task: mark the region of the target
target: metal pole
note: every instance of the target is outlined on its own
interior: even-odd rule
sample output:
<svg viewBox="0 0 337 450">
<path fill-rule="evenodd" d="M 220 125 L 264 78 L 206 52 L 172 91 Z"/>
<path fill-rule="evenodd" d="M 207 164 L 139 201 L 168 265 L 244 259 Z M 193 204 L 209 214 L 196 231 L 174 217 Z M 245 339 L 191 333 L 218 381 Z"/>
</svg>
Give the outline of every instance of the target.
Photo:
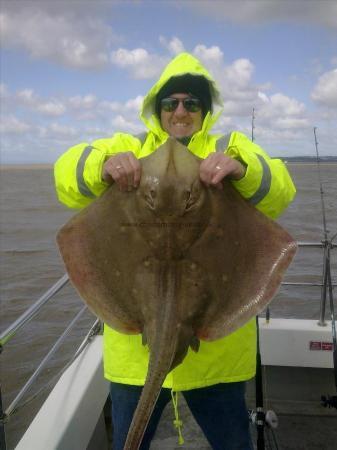
<svg viewBox="0 0 337 450">
<path fill-rule="evenodd" d="M 5 450 L 7 449 L 6 442 L 5 428 L 4 421 L 4 415 L 3 410 L 2 401 L 1 384 L 0 386 L 0 448 L 1 450 Z"/>
<path fill-rule="evenodd" d="M 264 430 L 265 422 L 264 406 L 263 391 L 262 366 L 260 348 L 259 323 L 259 319 L 256 315 L 256 330 L 257 342 L 256 365 L 255 387 L 256 401 L 256 416 L 257 438 L 257 450 L 264 450 L 265 448 Z"/>
<path fill-rule="evenodd" d="M 324 241 L 322 242 L 312 242 L 298 241 L 298 246 L 301 247 L 307 247 L 320 248 L 324 248 L 326 245 Z M 333 244 L 330 240 L 330 248 L 336 248 L 337 246 L 337 244 Z"/>
<path fill-rule="evenodd" d="M 303 286 L 320 287 L 324 286 L 322 282 L 318 283 L 319 282 L 311 282 L 313 283 L 307 282 L 289 282 L 285 281 L 280 283 L 283 286 Z M 336 283 L 332 283 L 332 286 L 336 288 L 337 284 Z"/>
<path fill-rule="evenodd" d="M 65 274 L 47 291 L 24 313 L 0 335 L 0 354 L 2 351 L 4 346 L 17 332 L 20 329 L 38 313 L 42 306 L 66 284 L 69 280 L 68 274 Z"/>
<path fill-rule="evenodd" d="M 33 383 L 44 367 L 53 354 L 55 353 L 70 331 L 75 323 L 82 315 L 87 308 L 87 306 L 84 306 L 75 317 L 71 322 L 63 333 L 58 339 L 54 345 L 48 353 L 41 362 L 35 371 L 27 382 L 12 402 L 6 410 L 4 415 L 7 417 L 12 414 L 21 399 Z"/>
<path fill-rule="evenodd" d="M 316 126 L 313 130 L 314 132 L 315 146 L 317 163 L 319 183 L 320 187 L 320 194 L 322 214 L 323 227 L 324 237 L 324 249 L 323 272 L 323 285 L 321 293 L 321 302 L 320 319 L 318 325 L 322 326 L 326 326 L 325 319 L 325 312 L 327 292 L 328 275 L 328 271 L 330 271 L 330 248 L 329 244 L 326 217 L 323 186 L 321 177 L 320 162 L 318 147 L 318 142 L 316 132 Z"/>
<path fill-rule="evenodd" d="M 326 326 L 325 317 L 326 302 L 327 292 L 327 288 L 328 270 L 330 262 L 329 254 L 329 250 L 328 246 L 325 246 L 324 250 L 323 269 L 322 284 L 321 295 L 320 314 L 320 318 L 318 324 L 320 326 Z"/>
<path fill-rule="evenodd" d="M 333 246 L 332 241 L 336 236 L 335 234 L 332 239 L 328 239 L 328 234 L 326 219 L 326 215 L 324 199 L 324 193 L 321 178 L 318 144 L 316 133 L 316 126 L 314 129 L 315 144 L 317 160 L 318 172 L 320 187 L 320 191 L 322 214 L 324 233 L 324 255 L 323 278 L 324 285 L 322 290 L 321 303 L 321 315 L 319 325 L 325 325 L 325 312 L 327 289 L 329 293 L 330 308 L 332 327 L 333 349 L 333 356 L 334 378 L 336 390 L 337 392 L 337 344 L 335 320 L 333 300 L 331 273 L 330 255 L 330 251 Z M 337 395 L 327 399 L 327 404 L 328 404 L 337 408 Z"/>
<path fill-rule="evenodd" d="M 331 279 L 331 275 L 330 264 L 328 266 L 327 274 L 328 273 L 327 277 L 329 294 L 330 306 L 331 319 L 332 325 L 333 350 L 334 374 L 335 383 L 336 393 L 337 391 L 337 345 L 336 328 L 335 321 L 334 306 L 333 295 Z"/>
<path fill-rule="evenodd" d="M 102 323 L 100 319 L 96 319 L 96 320 L 87 334 L 85 338 L 82 342 L 80 346 L 75 353 L 74 358 L 73 356 L 74 359 L 81 353 L 83 349 L 91 339 L 101 331 L 102 327 Z"/>
<path fill-rule="evenodd" d="M 316 127 L 314 127 L 314 134 L 315 142 L 316 156 L 318 169 L 318 173 L 320 188 L 321 205 L 322 209 L 322 215 L 323 225 L 324 237 L 325 243 L 328 239 L 328 235 L 326 223 L 326 217 L 324 200 L 324 196 L 323 185 L 321 180 L 320 159 L 319 160 L 318 143 L 316 133 Z"/>
</svg>

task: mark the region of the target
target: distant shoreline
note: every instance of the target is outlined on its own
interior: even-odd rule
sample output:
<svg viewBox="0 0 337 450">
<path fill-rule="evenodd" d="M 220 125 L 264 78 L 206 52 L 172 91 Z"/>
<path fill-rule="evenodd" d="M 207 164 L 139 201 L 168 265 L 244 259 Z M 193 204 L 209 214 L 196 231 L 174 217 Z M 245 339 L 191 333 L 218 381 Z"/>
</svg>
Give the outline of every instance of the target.
<svg viewBox="0 0 337 450">
<path fill-rule="evenodd" d="M 308 166 L 308 165 L 312 166 L 316 166 L 317 164 L 317 162 L 304 161 L 294 161 L 284 160 L 286 161 L 282 161 L 287 165 L 299 165 Z M 324 166 L 337 165 L 337 161 L 328 161 L 330 162 L 325 161 L 319 163 L 320 166 Z"/>
<path fill-rule="evenodd" d="M 0 166 L 0 171 L 15 170 L 33 170 L 48 169 L 52 169 L 54 165 L 50 163 L 48 164 L 4 164 Z"/>
</svg>

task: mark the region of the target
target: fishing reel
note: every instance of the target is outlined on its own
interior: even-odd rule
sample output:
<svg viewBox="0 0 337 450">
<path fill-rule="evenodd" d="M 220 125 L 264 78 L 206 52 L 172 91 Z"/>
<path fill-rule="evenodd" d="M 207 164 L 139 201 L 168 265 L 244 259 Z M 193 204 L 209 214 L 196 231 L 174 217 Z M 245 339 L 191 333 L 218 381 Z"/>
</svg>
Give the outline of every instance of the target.
<svg viewBox="0 0 337 450">
<path fill-rule="evenodd" d="M 278 418 L 276 414 L 273 410 L 267 410 L 265 413 L 262 409 L 258 408 L 255 412 L 255 410 L 249 410 L 248 413 L 250 422 L 254 425 L 258 426 L 265 425 L 269 427 L 269 428 L 276 429 L 278 426 L 278 422 L 279 424 Z"/>
<path fill-rule="evenodd" d="M 321 402 L 322 406 L 330 408 L 333 408 L 337 409 L 337 396 L 329 396 L 331 395 L 323 396 L 322 394 L 321 398 Z"/>
</svg>

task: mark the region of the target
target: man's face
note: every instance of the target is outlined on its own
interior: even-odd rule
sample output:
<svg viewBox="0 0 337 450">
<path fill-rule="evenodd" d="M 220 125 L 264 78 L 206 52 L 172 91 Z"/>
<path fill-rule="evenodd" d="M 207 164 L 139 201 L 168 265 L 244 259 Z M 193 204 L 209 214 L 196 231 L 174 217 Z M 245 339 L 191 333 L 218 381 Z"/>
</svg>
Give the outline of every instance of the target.
<svg viewBox="0 0 337 450">
<path fill-rule="evenodd" d="M 171 112 L 167 112 L 161 109 L 161 123 L 162 127 L 169 135 L 178 139 L 191 136 L 201 129 L 203 120 L 202 115 L 202 110 L 195 112 L 190 112 L 185 109 L 183 104 L 184 103 L 180 102 L 175 110 Z M 191 97 L 188 94 L 178 93 L 170 95 L 170 98 L 175 98 L 179 100 Z"/>
</svg>

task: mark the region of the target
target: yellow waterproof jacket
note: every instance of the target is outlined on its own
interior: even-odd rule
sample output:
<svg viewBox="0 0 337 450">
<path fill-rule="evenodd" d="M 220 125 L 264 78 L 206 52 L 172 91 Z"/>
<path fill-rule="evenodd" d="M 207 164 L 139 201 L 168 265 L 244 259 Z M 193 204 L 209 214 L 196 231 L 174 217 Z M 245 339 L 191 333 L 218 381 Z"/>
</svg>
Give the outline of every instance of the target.
<svg viewBox="0 0 337 450">
<path fill-rule="evenodd" d="M 112 137 L 97 140 L 90 144 L 81 143 L 71 148 L 59 158 L 55 165 L 55 182 L 59 200 L 68 206 L 74 208 L 83 208 L 104 192 L 108 185 L 102 181 L 102 166 L 107 159 L 119 152 L 132 151 L 138 159 L 148 156 L 169 138 L 154 113 L 156 95 L 163 85 L 173 76 L 189 73 L 205 76 L 209 80 L 214 110 L 221 107 L 221 100 L 216 84 L 210 75 L 197 59 L 186 53 L 182 53 L 172 60 L 158 81 L 145 97 L 141 113 L 141 118 L 149 131 L 139 136 L 121 133 L 115 133 Z M 213 151 L 222 151 L 234 158 L 241 160 L 247 167 L 246 174 L 241 180 L 232 182 L 236 189 L 262 212 L 272 218 L 276 218 L 286 207 L 295 195 L 295 189 L 287 170 L 281 160 L 269 158 L 263 150 L 244 135 L 236 131 L 223 135 L 209 133 L 220 114 L 208 112 L 204 120 L 202 129 L 193 136 L 188 146 L 189 150 L 198 157 L 205 158 Z M 195 353 L 190 350 L 182 364 L 167 375 L 164 386 L 177 390 L 186 390 L 210 385 L 218 383 L 248 380 L 255 375 L 256 335 L 255 319 L 252 320 L 232 334 L 215 342 L 201 342 L 199 351 Z M 141 335 L 123 335 L 105 325 L 104 332 L 104 376 L 109 380 L 126 384 L 143 385 L 146 377 L 149 353 L 148 348 L 142 345 Z"/>
</svg>

